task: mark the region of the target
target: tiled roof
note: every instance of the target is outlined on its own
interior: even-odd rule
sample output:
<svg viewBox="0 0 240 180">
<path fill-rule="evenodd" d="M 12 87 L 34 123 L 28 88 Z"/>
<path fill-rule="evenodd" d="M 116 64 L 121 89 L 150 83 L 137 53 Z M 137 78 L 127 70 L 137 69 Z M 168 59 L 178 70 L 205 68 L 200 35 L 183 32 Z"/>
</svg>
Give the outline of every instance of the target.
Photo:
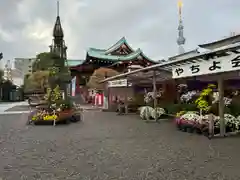
<svg viewBox="0 0 240 180">
<path fill-rule="evenodd" d="M 207 48 L 213 49 L 212 46 L 221 45 L 221 46 L 225 46 L 231 44 L 237 43 L 240 42 L 240 34 L 239 34 L 225 38 L 212 42 L 198 45 L 199 47 L 209 49 Z"/>
<path fill-rule="evenodd" d="M 106 53 L 104 54 L 108 54 L 112 52 L 120 47 L 124 44 L 133 52 L 134 51 L 131 47 L 127 42 L 126 38 L 124 37 L 123 36 L 120 40 L 104 52 Z"/>
<path fill-rule="evenodd" d="M 175 56 L 169 57 L 169 60 L 174 60 L 185 57 L 189 57 L 195 55 L 197 55 L 199 53 L 198 49 L 194 49 L 196 50 L 192 50 L 181 54 Z"/>
<path fill-rule="evenodd" d="M 150 61 L 154 62 L 156 62 L 150 59 L 145 55 L 144 54 L 141 49 L 137 49 L 137 50 L 127 55 L 108 55 L 103 52 L 95 51 L 92 49 L 88 51 L 88 56 L 97 58 L 102 59 L 116 61 L 120 61 L 131 60 L 137 58 L 138 56 L 142 56 Z"/>
<path fill-rule="evenodd" d="M 65 65 L 67 65 L 71 67 L 71 66 L 75 66 L 83 64 L 85 60 L 69 59 L 68 58 L 67 63 L 65 60 Z"/>
</svg>

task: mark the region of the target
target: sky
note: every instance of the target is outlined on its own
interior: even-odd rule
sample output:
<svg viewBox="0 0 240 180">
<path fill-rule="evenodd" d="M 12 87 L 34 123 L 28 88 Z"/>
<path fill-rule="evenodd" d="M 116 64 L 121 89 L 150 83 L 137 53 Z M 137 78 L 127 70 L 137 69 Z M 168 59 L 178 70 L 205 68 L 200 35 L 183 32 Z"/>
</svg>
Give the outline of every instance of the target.
<svg viewBox="0 0 240 180">
<path fill-rule="evenodd" d="M 178 51 L 176 40 L 177 36 L 178 17 L 177 0 L 60 0 L 60 15 L 65 37 L 65 41 L 68 48 L 68 59 L 84 59 L 86 56 L 86 51 L 89 47 L 102 48 L 108 48 L 122 37 L 125 36 L 128 42 L 134 49 L 141 48 L 148 57 L 155 60 L 161 59 L 176 55 Z M 35 57 L 37 53 L 49 51 L 49 46 L 52 41 L 52 30 L 56 19 L 57 9 L 57 0 L 0 0 L 0 50 L 4 55 L 4 60 L 12 60 L 16 57 Z M 190 50 L 195 49 L 198 44 L 207 43 L 230 35 L 230 31 L 235 31 L 240 33 L 240 0 L 183 0 L 183 13 L 184 35 L 186 39 L 185 49 Z"/>
</svg>

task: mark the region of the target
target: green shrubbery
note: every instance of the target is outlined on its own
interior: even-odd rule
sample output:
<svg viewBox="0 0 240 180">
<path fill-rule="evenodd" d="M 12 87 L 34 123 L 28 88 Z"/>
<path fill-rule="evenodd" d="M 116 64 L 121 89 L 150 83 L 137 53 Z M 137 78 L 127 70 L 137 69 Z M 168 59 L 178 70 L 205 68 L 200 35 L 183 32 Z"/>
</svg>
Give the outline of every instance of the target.
<svg viewBox="0 0 240 180">
<path fill-rule="evenodd" d="M 178 103 L 180 104 L 170 104 L 165 106 L 164 109 L 165 109 L 167 114 L 171 114 L 174 115 L 181 111 L 198 111 L 197 106 L 196 104 L 182 104 Z"/>
</svg>

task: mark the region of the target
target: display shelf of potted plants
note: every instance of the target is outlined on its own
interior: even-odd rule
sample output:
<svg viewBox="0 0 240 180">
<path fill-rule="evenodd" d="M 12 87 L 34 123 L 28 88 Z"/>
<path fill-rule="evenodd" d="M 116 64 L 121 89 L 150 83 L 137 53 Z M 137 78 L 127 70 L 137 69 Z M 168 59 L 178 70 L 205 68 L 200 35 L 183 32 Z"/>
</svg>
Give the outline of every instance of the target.
<svg viewBox="0 0 240 180">
<path fill-rule="evenodd" d="M 61 89 L 61 85 L 65 86 L 65 83 L 61 80 L 61 78 L 63 73 L 66 78 L 67 77 L 64 73 L 60 72 L 58 68 L 54 67 L 49 69 L 49 78 L 48 80 L 49 86 L 44 97 L 47 103 L 44 107 L 42 106 L 38 108 L 34 111 L 30 113 L 29 118 L 29 124 L 33 123 L 34 124 L 52 124 L 54 125 L 59 124 L 63 124 L 61 123 L 67 124 L 71 122 L 75 122 L 81 120 L 81 116 L 77 116 L 76 109 L 72 102 L 66 97 L 65 99 L 62 94 L 63 87 Z"/>
<path fill-rule="evenodd" d="M 31 113 L 30 112 L 29 120 L 29 124 L 34 123 L 32 124 L 39 125 L 51 125 L 64 124 L 68 124 L 71 122 L 77 122 L 82 120 L 82 112 L 75 108 L 73 105 L 71 106 L 70 107 L 68 103 L 62 103 L 60 107 L 55 110 L 50 108 L 50 109 L 45 106 L 44 107 L 42 106 L 40 107 L 36 110 Z"/>
<path fill-rule="evenodd" d="M 183 112 L 180 112 L 176 115 L 175 122 L 178 129 L 182 131 L 191 133 L 195 132 L 197 133 L 201 133 L 202 126 L 203 126 L 200 122 L 200 116 L 196 113 L 198 112 L 187 112 L 181 111 Z"/>
<path fill-rule="evenodd" d="M 237 118 L 230 114 L 224 114 L 225 124 L 226 122 L 226 126 L 225 133 L 226 131 L 226 136 L 234 134 L 238 134 L 240 129 L 240 119 L 238 116 Z M 219 116 L 215 116 L 214 119 L 214 136 L 220 136 L 220 120 Z M 205 131 L 207 135 L 208 129 L 208 128 L 207 126 L 205 130 Z"/>
<path fill-rule="evenodd" d="M 209 128 L 210 126 L 209 115 L 211 114 L 207 114 L 203 116 L 202 117 L 197 114 L 195 114 L 192 112 L 179 112 L 177 116 L 176 114 L 175 122 L 178 129 L 185 132 L 196 132 L 200 134 L 202 134 L 207 137 L 218 136 L 219 136 L 220 132 L 220 120 L 219 116 L 211 115 L 213 118 L 213 128 L 214 130 L 212 136 L 209 132 Z M 240 127 L 240 119 L 239 117 L 237 118 L 230 114 L 224 114 L 224 117 L 226 125 L 226 135 L 229 135 L 239 133 Z"/>
</svg>

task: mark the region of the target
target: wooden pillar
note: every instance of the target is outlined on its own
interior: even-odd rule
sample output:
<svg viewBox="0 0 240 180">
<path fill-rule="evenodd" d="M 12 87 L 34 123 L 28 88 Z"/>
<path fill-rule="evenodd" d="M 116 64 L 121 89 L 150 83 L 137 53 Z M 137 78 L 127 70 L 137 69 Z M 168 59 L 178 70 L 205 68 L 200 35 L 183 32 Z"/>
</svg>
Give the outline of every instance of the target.
<svg viewBox="0 0 240 180">
<path fill-rule="evenodd" d="M 169 92 L 167 91 L 169 88 L 168 81 L 164 81 L 162 84 L 162 90 L 163 94 L 161 95 L 163 95 L 162 100 L 163 98 L 164 103 L 168 101 L 169 99 Z"/>
<path fill-rule="evenodd" d="M 128 114 L 128 90 L 129 92 L 128 86 L 124 87 L 127 89 L 126 90 L 124 94 L 125 101 L 124 104 L 124 110 L 125 114 Z M 124 92 L 124 88 L 122 89 Z M 126 92 L 127 92 L 127 93 L 126 94 Z"/>
<path fill-rule="evenodd" d="M 157 122 L 157 115 L 156 117 L 157 113 L 156 111 L 157 103 L 157 95 L 156 80 L 156 71 L 153 71 L 153 95 L 154 103 L 155 115 L 155 119 Z"/>
<path fill-rule="evenodd" d="M 103 108 L 104 110 L 108 110 L 109 108 L 109 95 L 108 82 L 105 82 L 104 84 L 103 99 Z"/>
<path fill-rule="evenodd" d="M 180 100 L 180 93 L 178 87 L 180 83 L 178 79 L 174 79 L 173 82 L 174 80 L 174 85 L 176 92 L 176 102 L 178 105 L 181 101 Z"/>
<path fill-rule="evenodd" d="M 225 136 L 225 128 L 226 130 L 225 125 L 224 112 L 224 108 L 225 106 L 223 98 L 224 98 L 224 89 L 223 82 L 224 82 L 222 77 L 220 75 L 218 78 L 218 84 L 219 100 L 219 109 L 220 125 L 220 136 L 223 137 Z"/>
<path fill-rule="evenodd" d="M 75 87 L 76 85 L 75 90 L 75 94 L 80 94 L 79 80 L 79 76 L 80 75 L 76 74 L 76 83 Z"/>
<path fill-rule="evenodd" d="M 211 139 L 213 136 L 214 138 L 214 116 L 215 115 L 211 114 L 209 116 L 209 136 L 207 136 Z"/>
</svg>

